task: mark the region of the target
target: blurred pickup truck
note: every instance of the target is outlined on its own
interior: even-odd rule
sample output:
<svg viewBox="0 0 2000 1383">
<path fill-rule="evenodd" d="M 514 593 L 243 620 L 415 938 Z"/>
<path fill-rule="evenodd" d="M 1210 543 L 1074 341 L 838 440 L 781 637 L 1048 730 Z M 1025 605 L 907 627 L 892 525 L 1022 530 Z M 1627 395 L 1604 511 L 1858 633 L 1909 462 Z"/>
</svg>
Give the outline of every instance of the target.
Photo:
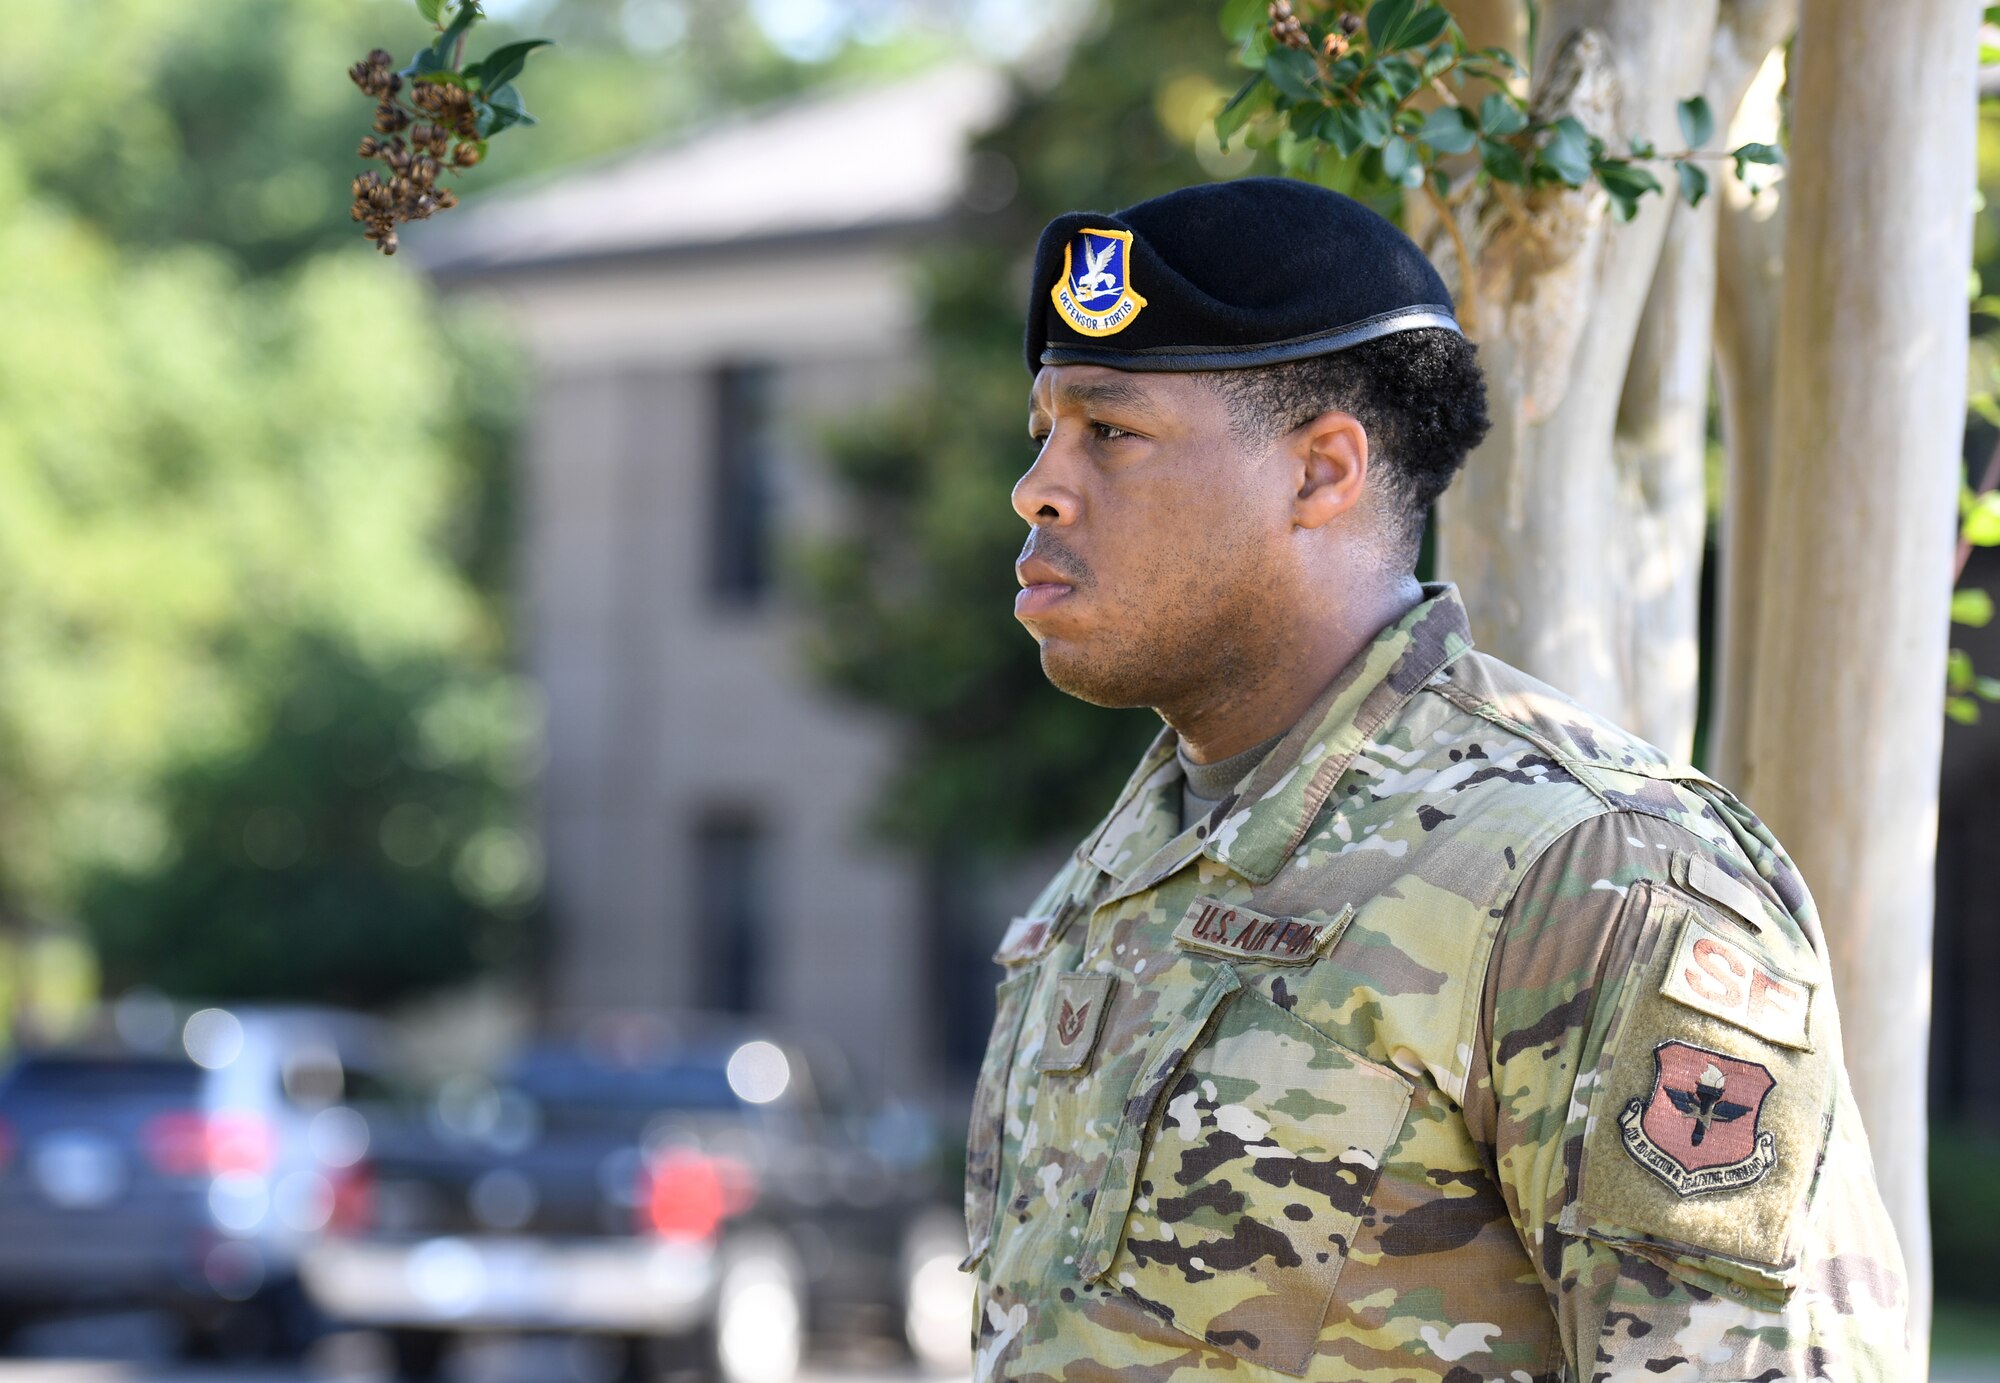
<svg viewBox="0 0 2000 1383">
<path fill-rule="evenodd" d="M 699 1035 L 543 1043 L 520 1054 L 497 1078 L 457 1077 L 438 1088 L 424 1126 L 381 1135 L 371 1151 L 372 1211 L 364 1229 L 325 1237 L 304 1258 L 301 1276 L 312 1299 L 335 1323 L 380 1331 L 388 1339 L 399 1375 L 413 1380 L 437 1377 L 456 1338 L 478 1332 L 585 1333 L 609 1338 L 620 1350 L 628 1378 L 692 1373 L 724 1383 L 784 1383 L 795 1374 L 810 1339 L 857 1330 L 899 1335 L 923 1364 L 965 1369 L 971 1296 L 955 1265 L 964 1252 L 963 1228 L 931 1169 L 935 1137 L 927 1122 L 911 1113 L 844 1114 L 824 1092 L 806 1052 L 758 1032 L 704 1028 Z"/>
</svg>

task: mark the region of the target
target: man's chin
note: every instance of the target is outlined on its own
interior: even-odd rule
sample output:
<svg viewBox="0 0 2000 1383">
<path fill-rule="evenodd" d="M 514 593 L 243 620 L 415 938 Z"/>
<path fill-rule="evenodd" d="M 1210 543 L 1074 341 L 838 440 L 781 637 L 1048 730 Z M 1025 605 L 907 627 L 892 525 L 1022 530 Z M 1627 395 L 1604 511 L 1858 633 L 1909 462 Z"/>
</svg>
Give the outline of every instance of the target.
<svg viewBox="0 0 2000 1383">
<path fill-rule="evenodd" d="M 1084 702 L 1106 708 L 1127 708 L 1153 705 L 1148 692 L 1133 679 L 1066 641 L 1051 636 L 1039 639 L 1041 667 L 1047 680 L 1060 691 Z"/>
</svg>

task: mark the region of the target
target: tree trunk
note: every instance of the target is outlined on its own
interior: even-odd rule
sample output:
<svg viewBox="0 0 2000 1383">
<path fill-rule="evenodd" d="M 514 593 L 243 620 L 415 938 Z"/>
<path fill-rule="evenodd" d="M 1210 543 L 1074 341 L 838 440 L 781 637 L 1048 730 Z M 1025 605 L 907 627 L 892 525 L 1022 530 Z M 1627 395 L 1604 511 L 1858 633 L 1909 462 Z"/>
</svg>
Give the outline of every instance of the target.
<svg viewBox="0 0 2000 1383">
<path fill-rule="evenodd" d="M 1613 227 L 1602 194 L 1588 189 L 1468 204 L 1466 231 L 1475 242 L 1474 284 L 1460 289 L 1486 364 L 1494 428 L 1442 505 L 1438 555 L 1444 574 L 1481 594 L 1471 613 L 1480 644 L 1618 720 L 1636 720 L 1630 659 L 1643 557 L 1632 519 L 1642 491 L 1613 459 L 1626 373 L 1673 209 L 1664 198 L 1649 198 L 1632 224 Z M 1636 134 L 1673 147 L 1676 100 L 1702 88 L 1716 8 L 1714 0 L 1669 7 L 1633 0 L 1550 4 L 1543 9 L 1535 107 L 1545 117 L 1571 113 L 1611 144 Z"/>
<path fill-rule="evenodd" d="M 1721 558 L 1708 753 L 1709 771 L 1725 784 L 1742 785 L 1747 778 L 1749 704 L 1758 669 L 1759 564 L 1771 527 L 1769 498 L 1775 437 L 1773 418 L 1778 307 L 1781 289 L 1784 194 L 1781 169 L 1765 169 L 1766 184 L 1757 196 L 1730 173 L 1720 183 L 1715 349 L 1715 365 L 1727 470 L 1721 525 Z M 1727 133 L 1730 148 L 1750 141 L 1776 143 L 1780 131 L 1784 62 L 1782 50 L 1773 50 L 1751 84 Z"/>
<path fill-rule="evenodd" d="M 1611 226 L 1601 194 L 1544 190 L 1524 199 L 1473 199 L 1460 216 L 1461 234 L 1473 245 L 1473 284 L 1459 289 L 1469 328 L 1482 345 L 1495 427 L 1441 507 L 1439 551 L 1442 572 L 1481 594 L 1471 613 L 1480 644 L 1678 753 L 1687 753 L 1693 736 L 1703 503 L 1702 475 L 1714 265 L 1713 209 L 1676 210 L 1666 197 L 1649 198 L 1631 225 Z M 1572 114 L 1615 147 L 1634 134 L 1676 148 L 1678 100 L 1701 91 L 1716 109 L 1733 111 L 1759 59 L 1788 29 L 1793 8 L 1783 0 L 1730 0 L 1665 7 L 1632 0 L 1548 4 L 1543 13 L 1535 105 L 1543 117 Z M 1456 255 L 1433 234 L 1427 243 L 1449 279 L 1457 281 Z"/>
<path fill-rule="evenodd" d="M 1969 0 L 1905 0 L 1890 17 L 1874 0 L 1806 0 L 1792 71 L 1793 120 L 1775 409 L 1777 439 L 1758 625 L 1759 675 L 1751 699 L 1746 794 L 1793 852 L 1820 902 L 1846 1029 L 1846 1061 L 1911 1277 L 1913 1345 L 1924 1349 L 1930 1288 L 1924 1157 L 1934 849 L 1951 568 L 1964 410 L 1978 7 Z"/>
<path fill-rule="evenodd" d="M 1707 197 L 1700 206 L 1674 205 L 1626 377 L 1617 418 L 1613 457 L 1621 511 L 1613 518 L 1628 550 L 1629 600 L 1618 652 L 1629 708 L 1624 724 L 1681 760 L 1692 754 L 1699 678 L 1699 595 L 1706 520 L 1705 458 L 1715 276 L 1715 202 Z"/>
</svg>

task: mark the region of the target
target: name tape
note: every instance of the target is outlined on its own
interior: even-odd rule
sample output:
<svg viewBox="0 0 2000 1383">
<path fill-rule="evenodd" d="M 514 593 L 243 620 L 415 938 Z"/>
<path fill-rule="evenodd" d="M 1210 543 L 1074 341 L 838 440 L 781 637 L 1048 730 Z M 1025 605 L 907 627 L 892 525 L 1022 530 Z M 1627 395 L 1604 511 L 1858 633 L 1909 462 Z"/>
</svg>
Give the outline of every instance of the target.
<svg viewBox="0 0 2000 1383">
<path fill-rule="evenodd" d="M 1345 905 L 1337 915 L 1327 921 L 1311 922 L 1292 917 L 1275 917 L 1209 897 L 1197 897 L 1173 932 L 1175 942 L 1183 947 L 1278 964 L 1307 964 L 1316 960 L 1327 951 L 1354 914 L 1352 905 Z"/>
</svg>

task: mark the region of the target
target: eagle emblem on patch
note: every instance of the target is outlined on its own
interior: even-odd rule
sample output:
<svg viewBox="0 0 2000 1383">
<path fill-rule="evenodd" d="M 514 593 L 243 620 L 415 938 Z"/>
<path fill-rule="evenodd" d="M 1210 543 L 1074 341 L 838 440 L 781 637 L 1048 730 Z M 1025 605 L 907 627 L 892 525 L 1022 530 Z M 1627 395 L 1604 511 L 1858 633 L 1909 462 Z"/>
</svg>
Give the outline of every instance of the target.
<svg viewBox="0 0 2000 1383">
<path fill-rule="evenodd" d="M 1747 1187 L 1767 1175 L 1777 1160 L 1773 1134 L 1758 1127 L 1765 1100 L 1776 1085 L 1775 1079 L 1763 1065 L 1675 1040 L 1663 1043 L 1654 1050 L 1656 1075 L 1649 1097 L 1631 1099 L 1619 1117 L 1623 1147 L 1637 1161 L 1683 1198 Z"/>
<path fill-rule="evenodd" d="M 1133 232 L 1120 230 L 1080 229 L 1065 247 L 1063 271 L 1051 290 L 1052 301 L 1061 316 L 1076 332 L 1091 336 L 1111 335 L 1124 329 L 1148 303 L 1133 289 L 1130 277 Z"/>
</svg>

